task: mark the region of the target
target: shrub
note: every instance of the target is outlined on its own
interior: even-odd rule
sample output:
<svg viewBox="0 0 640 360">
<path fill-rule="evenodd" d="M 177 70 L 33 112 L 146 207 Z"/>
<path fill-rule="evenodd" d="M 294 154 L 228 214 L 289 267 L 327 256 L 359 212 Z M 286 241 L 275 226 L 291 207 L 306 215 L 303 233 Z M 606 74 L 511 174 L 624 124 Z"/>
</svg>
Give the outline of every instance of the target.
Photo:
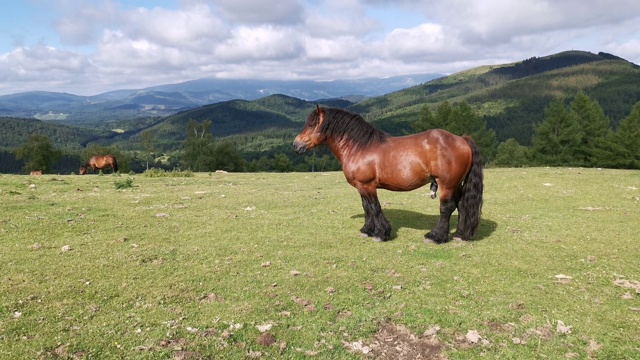
<svg viewBox="0 0 640 360">
<path fill-rule="evenodd" d="M 127 178 L 127 179 L 115 181 L 115 188 L 119 190 L 133 187 L 133 179 L 131 178 Z"/>
<path fill-rule="evenodd" d="M 145 171 L 143 175 L 147 177 L 193 177 L 194 175 L 192 171 L 188 170 L 178 170 L 166 171 L 162 169 L 152 168 Z"/>
</svg>

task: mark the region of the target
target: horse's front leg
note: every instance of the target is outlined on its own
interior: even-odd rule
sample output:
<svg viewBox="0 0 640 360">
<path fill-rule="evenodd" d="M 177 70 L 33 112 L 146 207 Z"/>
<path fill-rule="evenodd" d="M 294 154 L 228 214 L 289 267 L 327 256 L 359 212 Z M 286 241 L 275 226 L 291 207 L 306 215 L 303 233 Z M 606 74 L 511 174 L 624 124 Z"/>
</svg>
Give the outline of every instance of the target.
<svg viewBox="0 0 640 360">
<path fill-rule="evenodd" d="M 361 235 L 364 237 L 369 237 L 373 236 L 375 228 L 372 215 L 370 210 L 371 206 L 369 205 L 369 201 L 365 195 L 361 195 L 362 205 L 364 211 L 365 221 L 364 226 L 360 230 Z"/>
<path fill-rule="evenodd" d="M 375 189 L 372 191 L 360 191 L 363 209 L 365 214 L 365 224 L 361 230 L 361 234 L 372 237 L 374 241 L 385 241 L 389 239 L 391 231 L 391 225 L 384 215 L 381 208 Z"/>
</svg>

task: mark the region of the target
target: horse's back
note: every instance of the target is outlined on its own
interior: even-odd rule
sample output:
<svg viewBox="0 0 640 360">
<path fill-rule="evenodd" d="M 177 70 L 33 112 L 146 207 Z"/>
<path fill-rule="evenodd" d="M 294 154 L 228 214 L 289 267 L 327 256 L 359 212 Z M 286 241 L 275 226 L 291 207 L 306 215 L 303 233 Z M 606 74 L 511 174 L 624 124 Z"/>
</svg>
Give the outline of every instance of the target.
<svg viewBox="0 0 640 360">
<path fill-rule="evenodd" d="M 420 155 L 421 160 L 428 171 L 431 177 L 441 179 L 439 183 L 445 182 L 449 179 L 454 183 L 466 175 L 471 166 L 473 154 L 470 146 L 464 138 L 442 129 L 432 129 L 427 131 L 398 138 L 403 142 L 413 144 L 413 151 Z"/>
<path fill-rule="evenodd" d="M 90 166 L 95 167 L 101 169 L 107 166 L 111 166 L 115 163 L 115 159 L 113 155 L 101 155 L 99 156 L 92 156 L 89 160 L 89 162 L 88 162 Z"/>
</svg>

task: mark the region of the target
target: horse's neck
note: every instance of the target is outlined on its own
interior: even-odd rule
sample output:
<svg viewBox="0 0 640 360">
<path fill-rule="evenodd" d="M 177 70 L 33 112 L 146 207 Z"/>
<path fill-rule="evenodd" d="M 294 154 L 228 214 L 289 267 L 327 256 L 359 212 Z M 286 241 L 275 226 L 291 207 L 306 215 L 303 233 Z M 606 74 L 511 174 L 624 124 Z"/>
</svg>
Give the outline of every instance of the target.
<svg viewBox="0 0 640 360">
<path fill-rule="evenodd" d="M 350 142 L 345 139 L 332 139 L 327 141 L 327 144 L 335 157 L 342 163 L 350 157 L 352 156 L 355 150 L 351 145 L 350 147 Z"/>
</svg>

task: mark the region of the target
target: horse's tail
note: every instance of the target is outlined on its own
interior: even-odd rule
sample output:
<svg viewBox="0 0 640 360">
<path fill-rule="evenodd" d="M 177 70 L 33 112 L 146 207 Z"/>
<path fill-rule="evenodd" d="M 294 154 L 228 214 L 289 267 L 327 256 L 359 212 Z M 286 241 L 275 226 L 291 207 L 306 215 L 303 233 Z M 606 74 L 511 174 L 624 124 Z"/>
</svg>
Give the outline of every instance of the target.
<svg viewBox="0 0 640 360">
<path fill-rule="evenodd" d="M 118 166 L 117 161 L 115 157 L 113 157 L 113 171 L 114 173 L 118 172 Z"/>
<path fill-rule="evenodd" d="M 483 177 L 482 160 L 479 149 L 473 139 L 468 136 L 464 136 L 472 151 L 472 165 L 464 181 L 462 197 L 458 205 L 459 219 L 460 223 L 457 228 L 462 230 L 460 234 L 464 240 L 470 240 L 476 232 L 479 226 L 483 201 Z"/>
</svg>

